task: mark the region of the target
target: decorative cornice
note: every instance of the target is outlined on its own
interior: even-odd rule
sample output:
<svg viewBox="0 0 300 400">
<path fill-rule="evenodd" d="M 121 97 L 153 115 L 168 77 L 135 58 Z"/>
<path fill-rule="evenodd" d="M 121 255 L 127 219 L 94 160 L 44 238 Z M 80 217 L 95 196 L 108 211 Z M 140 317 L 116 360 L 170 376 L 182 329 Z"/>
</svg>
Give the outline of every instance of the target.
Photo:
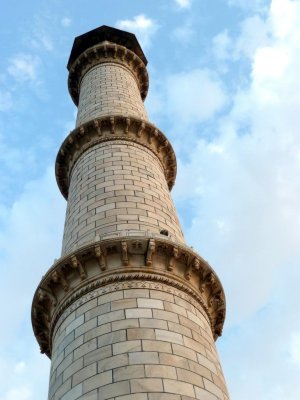
<svg viewBox="0 0 300 400">
<path fill-rule="evenodd" d="M 81 54 L 74 62 L 71 67 L 69 73 L 68 83 L 69 93 L 77 107 L 79 101 L 80 85 L 83 76 L 93 67 L 102 63 L 112 63 L 119 64 L 129 69 L 129 70 L 134 76 L 136 80 L 143 100 L 146 98 L 149 85 L 149 79 L 147 70 L 144 63 L 134 52 L 123 46 L 106 41 L 89 48 Z"/>
<path fill-rule="evenodd" d="M 140 281 L 164 284 L 177 289 L 191 296 L 207 315 L 215 340 L 221 334 L 225 316 L 225 298 L 222 286 L 217 276 L 209 264 L 190 248 L 184 245 L 172 242 L 166 239 L 143 238 L 139 237 L 133 238 L 124 237 L 120 238 L 110 239 L 88 245 L 71 254 L 60 259 L 53 265 L 42 279 L 34 296 L 32 308 L 32 322 L 35 335 L 40 345 L 41 351 L 51 357 L 51 343 L 54 330 L 61 315 L 76 301 L 95 289 L 102 288 L 114 283 L 117 287 L 121 283 L 128 285 L 133 281 Z"/>
<path fill-rule="evenodd" d="M 172 146 L 163 133 L 152 124 L 137 118 L 120 116 L 109 116 L 92 120 L 83 124 L 71 132 L 64 141 L 60 148 L 56 159 L 56 163 L 55 167 L 57 183 L 61 192 L 66 199 L 68 198 L 69 180 L 72 169 L 75 163 L 82 154 L 88 149 L 96 144 L 106 141 L 113 140 L 122 140 L 140 144 L 147 148 L 155 154 L 161 162 L 169 189 L 171 190 L 175 182 L 177 168 L 176 161 L 176 157 Z"/>
</svg>

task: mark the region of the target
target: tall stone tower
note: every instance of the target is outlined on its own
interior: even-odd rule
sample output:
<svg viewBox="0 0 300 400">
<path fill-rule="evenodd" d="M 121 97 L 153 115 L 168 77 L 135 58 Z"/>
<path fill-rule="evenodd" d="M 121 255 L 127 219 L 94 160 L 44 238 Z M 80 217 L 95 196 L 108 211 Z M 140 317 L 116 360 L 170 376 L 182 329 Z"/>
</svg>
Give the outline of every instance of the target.
<svg viewBox="0 0 300 400">
<path fill-rule="evenodd" d="M 69 76 L 68 83 L 71 96 L 78 108 L 76 127 L 63 142 L 56 158 L 56 175 L 59 188 L 68 202 L 61 256 L 42 278 L 34 296 L 32 310 L 33 329 L 42 352 L 52 359 L 48 400 L 176 400 L 199 399 L 208 400 L 229 399 L 214 341 L 220 336 L 225 315 L 225 300 L 221 283 L 212 268 L 192 249 L 186 245 L 170 194 L 176 176 L 176 158 L 171 145 L 164 134 L 148 120 L 143 102 L 148 88 L 147 60 L 134 34 L 103 26 L 75 39 L 68 64 Z"/>
</svg>

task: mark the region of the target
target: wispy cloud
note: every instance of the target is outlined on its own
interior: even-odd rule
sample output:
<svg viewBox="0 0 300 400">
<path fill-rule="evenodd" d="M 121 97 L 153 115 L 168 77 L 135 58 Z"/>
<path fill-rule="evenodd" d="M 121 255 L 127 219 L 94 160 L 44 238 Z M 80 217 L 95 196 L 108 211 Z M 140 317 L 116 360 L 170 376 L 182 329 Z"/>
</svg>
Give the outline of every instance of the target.
<svg viewBox="0 0 300 400">
<path fill-rule="evenodd" d="M 116 22 L 116 27 L 120 29 L 127 30 L 136 34 L 141 43 L 142 47 L 147 47 L 150 45 L 152 36 L 154 35 L 158 28 L 158 26 L 155 21 L 147 17 L 143 14 L 139 14 L 131 19 L 120 20 Z"/>
<path fill-rule="evenodd" d="M 19 361 L 15 366 L 14 371 L 17 373 L 21 373 L 25 370 L 26 366 L 26 363 L 23 361 Z"/>
<path fill-rule="evenodd" d="M 232 52 L 229 51 L 232 50 L 232 40 L 230 37 L 227 29 L 225 29 L 225 30 L 216 35 L 213 39 L 213 46 L 212 48 L 214 56 L 219 60 L 226 60 L 230 57 L 232 57 Z"/>
<path fill-rule="evenodd" d="M 32 393 L 28 387 L 24 386 L 19 388 L 8 390 L 10 391 L 5 394 L 4 400 L 16 400 L 14 399 L 23 400 L 30 400 L 32 397 Z"/>
<path fill-rule="evenodd" d="M 195 29 L 193 25 L 190 21 L 185 21 L 187 22 L 183 23 L 175 29 L 173 30 L 172 34 L 172 38 L 177 41 L 183 44 L 188 44 L 194 37 L 196 33 Z"/>
<path fill-rule="evenodd" d="M 175 3 L 181 8 L 190 8 L 192 1 L 193 0 L 175 0 Z"/>
<path fill-rule="evenodd" d="M 54 44 L 54 37 L 58 24 L 59 18 L 47 13 L 38 13 L 33 16 L 31 29 L 28 30 L 25 39 L 27 43 L 33 50 L 42 52 L 44 51 L 49 52 L 53 52 L 56 47 Z"/>
<path fill-rule="evenodd" d="M 38 70 L 41 63 L 39 57 L 29 54 L 19 54 L 14 56 L 14 57 L 10 59 L 9 65 L 7 70 L 9 74 L 19 82 L 25 81 L 29 81 L 33 82 L 38 80 Z"/>
<path fill-rule="evenodd" d="M 9 91 L 1 90 L 0 91 L 0 111 L 5 112 L 3 111 L 7 111 L 12 108 L 13 104 L 12 96 L 10 92 Z"/>
<path fill-rule="evenodd" d="M 61 19 L 61 25 L 64 27 L 69 27 L 72 23 L 72 19 L 68 17 L 65 17 Z"/>
</svg>

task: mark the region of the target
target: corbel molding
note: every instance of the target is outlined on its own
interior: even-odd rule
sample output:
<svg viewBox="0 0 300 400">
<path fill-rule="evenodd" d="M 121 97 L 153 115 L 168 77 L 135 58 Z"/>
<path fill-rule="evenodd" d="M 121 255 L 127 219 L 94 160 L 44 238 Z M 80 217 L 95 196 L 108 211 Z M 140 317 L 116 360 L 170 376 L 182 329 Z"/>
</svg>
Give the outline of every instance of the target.
<svg viewBox="0 0 300 400">
<path fill-rule="evenodd" d="M 120 140 L 134 144 L 142 145 L 155 154 L 162 166 L 169 189 L 171 190 L 174 185 L 177 171 L 176 157 L 173 148 L 163 133 L 150 123 L 137 118 L 120 116 L 116 115 L 94 119 L 83 124 L 71 131 L 60 147 L 57 155 L 55 167 L 56 177 L 59 188 L 64 197 L 68 198 L 69 183 L 72 170 L 76 162 L 83 153 L 94 145 L 108 141 L 115 140 Z"/>
<path fill-rule="evenodd" d="M 111 63 L 120 65 L 126 68 L 135 78 L 143 100 L 146 98 L 149 86 L 149 79 L 147 70 L 144 63 L 135 53 L 124 46 L 105 41 L 101 43 L 91 47 L 82 53 L 80 55 L 74 62 L 71 67 L 69 72 L 68 83 L 69 92 L 76 106 L 78 106 L 79 100 L 80 86 L 83 76 L 91 69 L 100 64 Z"/>
<path fill-rule="evenodd" d="M 35 334 L 42 352 L 51 357 L 51 343 L 53 332 L 58 320 L 65 310 L 84 295 L 97 288 L 103 287 L 112 283 L 118 284 L 138 280 L 165 284 L 189 294 L 203 311 L 209 320 L 215 340 L 221 334 L 226 310 L 224 290 L 217 276 L 209 264 L 190 248 L 182 244 L 176 243 L 167 239 L 155 238 L 118 237 L 87 245 L 56 261 L 40 282 L 35 294 L 32 307 L 32 322 Z M 78 274 L 74 274 L 74 269 L 78 270 Z"/>
</svg>

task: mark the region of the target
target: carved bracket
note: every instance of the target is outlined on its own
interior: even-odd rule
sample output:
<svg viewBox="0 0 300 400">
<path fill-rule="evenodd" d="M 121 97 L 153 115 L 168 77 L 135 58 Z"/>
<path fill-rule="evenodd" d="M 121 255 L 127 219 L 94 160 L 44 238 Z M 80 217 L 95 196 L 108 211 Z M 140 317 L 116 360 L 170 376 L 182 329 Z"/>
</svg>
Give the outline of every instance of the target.
<svg viewBox="0 0 300 400">
<path fill-rule="evenodd" d="M 106 265 L 104 256 L 102 251 L 101 248 L 100 244 L 99 244 L 94 247 L 95 254 L 101 271 L 105 271 L 106 269 Z"/>
<path fill-rule="evenodd" d="M 167 269 L 169 271 L 173 271 L 174 267 L 174 265 L 179 256 L 179 252 L 178 247 L 173 247 L 172 255 L 169 262 Z"/>
<path fill-rule="evenodd" d="M 71 255 L 71 264 L 73 268 L 78 270 L 80 277 L 82 280 L 86 278 L 87 277 L 86 273 L 82 264 L 79 260 L 74 254 L 72 257 Z"/>
<path fill-rule="evenodd" d="M 149 242 L 146 257 L 146 264 L 147 266 L 151 266 L 152 264 L 152 260 L 155 249 L 155 243 L 154 239 L 149 239 Z"/>
<path fill-rule="evenodd" d="M 122 241 L 121 243 L 122 253 L 123 264 L 126 266 L 128 266 L 129 262 L 128 255 L 128 246 L 126 241 Z"/>
</svg>

